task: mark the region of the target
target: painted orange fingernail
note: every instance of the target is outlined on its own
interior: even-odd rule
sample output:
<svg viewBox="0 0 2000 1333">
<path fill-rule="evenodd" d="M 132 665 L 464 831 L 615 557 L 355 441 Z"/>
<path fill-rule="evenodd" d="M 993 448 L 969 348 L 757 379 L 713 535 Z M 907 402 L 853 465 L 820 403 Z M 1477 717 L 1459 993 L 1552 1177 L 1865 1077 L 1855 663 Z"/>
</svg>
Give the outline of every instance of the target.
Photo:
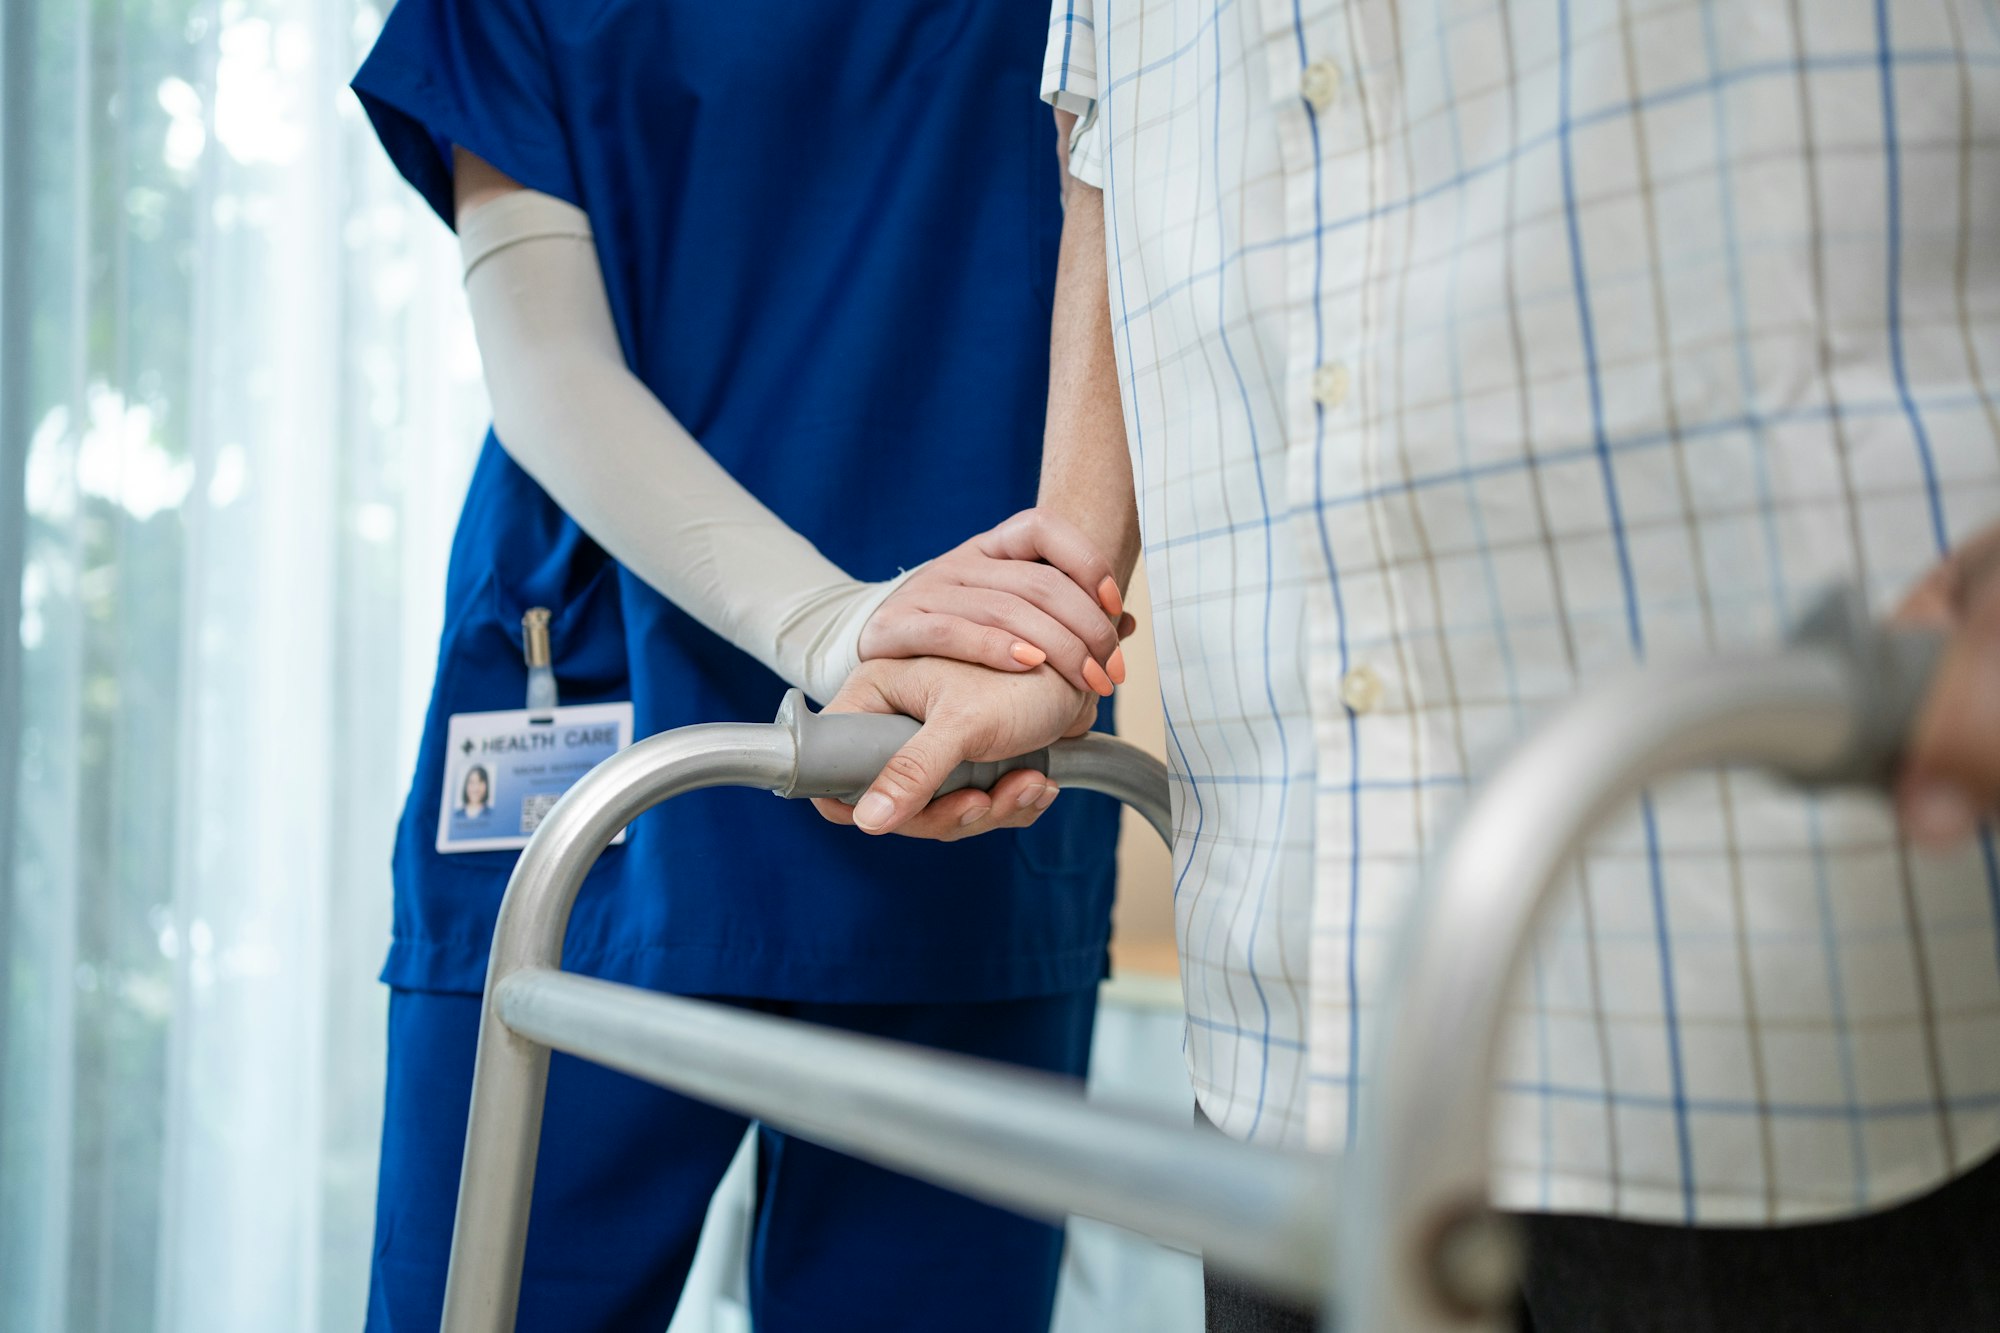
<svg viewBox="0 0 2000 1333">
<path fill-rule="evenodd" d="M 1115 620 L 1123 613 L 1122 597 L 1115 580 L 1108 575 L 1100 584 L 1098 590 L 1098 597 L 1107 614 Z"/>
<path fill-rule="evenodd" d="M 1100 695 L 1108 697 L 1113 693 L 1113 684 L 1103 668 L 1093 659 L 1086 658 L 1082 667 L 1082 674 L 1087 684 Z"/>
<path fill-rule="evenodd" d="M 1043 650 L 1024 642 L 1017 642 L 1012 645 L 1011 656 L 1025 667 L 1036 667 L 1047 661 L 1047 655 Z"/>
<path fill-rule="evenodd" d="M 1126 681 L 1127 672 L 1121 646 L 1115 650 L 1107 660 L 1106 666 L 1109 677 L 1114 684 L 1122 685 Z"/>
</svg>

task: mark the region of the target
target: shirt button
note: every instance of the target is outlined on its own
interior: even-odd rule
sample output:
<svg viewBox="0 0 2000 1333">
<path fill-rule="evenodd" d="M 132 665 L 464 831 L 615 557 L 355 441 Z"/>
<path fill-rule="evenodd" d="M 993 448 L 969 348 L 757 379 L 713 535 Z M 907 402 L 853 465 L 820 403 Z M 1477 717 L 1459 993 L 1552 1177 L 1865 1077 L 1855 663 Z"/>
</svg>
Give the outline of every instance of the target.
<svg viewBox="0 0 2000 1333">
<path fill-rule="evenodd" d="M 1313 376 L 1313 394 L 1316 401 L 1328 408 L 1338 407 L 1346 398 L 1349 386 L 1349 376 L 1346 367 L 1339 363 L 1330 363 L 1318 367 Z"/>
<path fill-rule="evenodd" d="M 1370 713 L 1381 704 L 1384 686 L 1381 679 L 1373 669 L 1364 664 L 1350 669 L 1342 678 L 1340 688 L 1341 698 L 1346 707 L 1356 713 Z"/>
<path fill-rule="evenodd" d="M 1311 63 L 1302 72 L 1300 86 L 1301 95 L 1317 110 L 1324 110 L 1334 102 L 1340 88 L 1340 71 L 1332 61 L 1320 60 Z"/>
</svg>

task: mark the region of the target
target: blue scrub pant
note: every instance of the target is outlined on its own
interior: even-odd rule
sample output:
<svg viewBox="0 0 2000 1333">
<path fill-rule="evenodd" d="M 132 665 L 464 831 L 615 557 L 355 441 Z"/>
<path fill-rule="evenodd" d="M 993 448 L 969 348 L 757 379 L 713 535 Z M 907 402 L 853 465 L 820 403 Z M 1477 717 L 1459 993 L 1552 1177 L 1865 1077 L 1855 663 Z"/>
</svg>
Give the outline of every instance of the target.
<svg viewBox="0 0 2000 1333">
<path fill-rule="evenodd" d="M 759 1134 L 757 1213 L 748 1272 L 753 1321 L 760 1333 L 894 1333 L 1042 1333 L 1050 1320 L 1062 1247 L 1061 1231 L 868 1165 L 766 1127 Z M 676 1308 L 710 1199 L 748 1127 L 745 1119 L 559 1053 L 552 1059 L 517 1327 L 524 1332 L 613 1330 L 662 1333 Z M 480 1007 L 478 996 L 397 990 L 391 996 L 387 1087 L 368 1327 L 374 1333 L 433 1333 L 439 1327 Z M 807 1021 L 1080 1077 L 1087 1068 L 1096 991 L 989 1004 L 853 1005 L 743 1001 L 738 1004 Z"/>
</svg>

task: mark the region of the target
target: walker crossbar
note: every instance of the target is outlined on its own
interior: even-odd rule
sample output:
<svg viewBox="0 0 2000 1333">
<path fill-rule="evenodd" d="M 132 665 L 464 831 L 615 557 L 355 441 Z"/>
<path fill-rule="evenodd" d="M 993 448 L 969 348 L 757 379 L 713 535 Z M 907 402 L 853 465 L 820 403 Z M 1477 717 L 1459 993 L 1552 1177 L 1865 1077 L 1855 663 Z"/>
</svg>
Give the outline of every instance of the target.
<svg viewBox="0 0 2000 1333">
<path fill-rule="evenodd" d="M 786 1131 L 1003 1206 L 1058 1222 L 1070 1213 L 1092 1216 L 1219 1259 L 1304 1300 L 1317 1296 L 1325 1256 L 1329 1158 L 1265 1151 L 1180 1123 L 1085 1103 L 1075 1082 L 985 1061 L 560 972 L 532 968 L 514 974 L 500 986 L 498 1012 L 515 1033 L 740 1113 L 770 1119 Z"/>
<path fill-rule="evenodd" d="M 781 1127 L 822 1144 L 1026 1213 L 1093 1216 L 1193 1250 L 1281 1292 L 1316 1295 L 1345 1331 L 1501 1329 L 1519 1266 L 1510 1231 L 1486 1205 L 1492 1072 L 1507 996 L 1564 861 L 1606 812 L 1650 781 L 1683 767 L 1748 762 L 1810 784 L 1882 780 L 1914 715 L 1936 646 L 1931 639 L 1877 633 L 1852 601 L 1832 601 L 1784 654 L 1638 671 L 1582 694 L 1529 739 L 1471 802 L 1435 878 L 1407 917 L 1361 1097 L 1360 1144 L 1335 1185 L 1330 1160 L 1240 1144 L 1218 1135 L 1085 1101 L 1075 1084 L 979 1061 L 560 972 L 567 916 L 586 873 L 616 832 L 649 807 L 702 786 L 754 786 L 786 795 L 853 795 L 917 727 L 906 718 L 811 715 L 794 691 L 774 724 L 692 726 L 645 739 L 595 768 L 553 808 L 522 854 L 503 900 L 489 968 L 443 1323 L 448 1333 L 513 1327 L 550 1048 L 563 1050 Z M 1009 768 L 1035 766 L 1061 786 L 1105 792 L 1131 804 L 1168 837 L 1167 777 L 1159 762 L 1117 741 L 1093 735 L 1010 762 L 963 768 L 946 788 L 988 784 Z"/>
</svg>

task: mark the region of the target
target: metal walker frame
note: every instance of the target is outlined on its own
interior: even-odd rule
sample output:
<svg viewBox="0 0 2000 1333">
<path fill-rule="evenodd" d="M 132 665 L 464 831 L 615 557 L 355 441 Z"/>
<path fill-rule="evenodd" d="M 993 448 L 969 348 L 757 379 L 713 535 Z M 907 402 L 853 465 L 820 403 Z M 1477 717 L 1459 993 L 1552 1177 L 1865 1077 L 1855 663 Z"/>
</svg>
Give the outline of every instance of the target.
<svg viewBox="0 0 2000 1333">
<path fill-rule="evenodd" d="M 1833 596 L 1782 651 L 1634 670 L 1583 693 L 1530 736 L 1467 806 L 1445 855 L 1410 911 L 1373 1049 L 1356 1150 L 1348 1160 L 1254 1147 L 1191 1127 L 1087 1102 L 1075 1084 L 994 1064 L 562 972 L 559 963 L 570 910 L 587 872 L 617 831 L 655 804 L 704 786 L 753 786 L 787 797 L 855 795 L 918 726 L 908 718 L 812 714 L 794 690 L 773 723 L 685 727 L 641 741 L 592 770 L 547 816 L 517 863 L 501 909 L 488 973 L 443 1320 L 446 1333 L 494 1333 L 514 1326 L 550 1050 L 567 1051 L 882 1165 L 1030 1215 L 1094 1217 L 1191 1251 L 1277 1291 L 1318 1302 L 1343 1330 L 1502 1330 L 1520 1266 L 1511 1224 L 1487 1206 L 1493 1069 L 1507 1000 L 1564 862 L 1608 812 L 1652 781 L 1685 768 L 1746 763 L 1810 786 L 1885 783 L 1918 708 L 1939 646 L 1932 636 L 1879 632 L 1852 596 Z M 1156 759 L 1111 738 L 1087 736 L 1000 764 L 963 765 L 943 790 L 990 785 L 1004 771 L 1031 766 L 1066 787 L 1103 792 L 1131 805 L 1171 841 L 1167 772 Z"/>
</svg>

